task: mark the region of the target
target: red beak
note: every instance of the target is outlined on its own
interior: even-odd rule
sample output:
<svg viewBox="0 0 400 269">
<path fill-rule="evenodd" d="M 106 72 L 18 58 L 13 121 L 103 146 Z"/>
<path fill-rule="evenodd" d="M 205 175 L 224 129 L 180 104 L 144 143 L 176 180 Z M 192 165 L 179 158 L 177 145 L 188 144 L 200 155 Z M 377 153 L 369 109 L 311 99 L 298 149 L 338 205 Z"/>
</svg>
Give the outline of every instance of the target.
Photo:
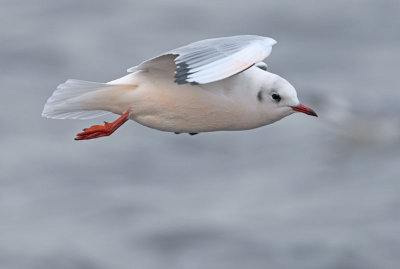
<svg viewBox="0 0 400 269">
<path fill-rule="evenodd" d="M 317 117 L 319 116 L 310 108 L 302 104 L 298 105 L 300 106 L 292 106 L 292 109 L 295 111 L 305 113 L 305 114 Z"/>
</svg>

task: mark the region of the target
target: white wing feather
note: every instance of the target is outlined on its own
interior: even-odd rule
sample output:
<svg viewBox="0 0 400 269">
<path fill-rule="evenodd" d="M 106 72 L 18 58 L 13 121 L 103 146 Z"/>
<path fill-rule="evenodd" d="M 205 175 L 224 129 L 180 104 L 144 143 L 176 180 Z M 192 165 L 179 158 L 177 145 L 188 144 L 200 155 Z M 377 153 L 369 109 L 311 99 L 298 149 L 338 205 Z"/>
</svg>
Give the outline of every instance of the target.
<svg viewBox="0 0 400 269">
<path fill-rule="evenodd" d="M 170 67 L 170 65 L 165 65 L 161 61 L 165 62 L 165 57 L 161 56 L 176 55 L 173 59 L 175 63 L 175 82 L 179 84 L 191 83 L 192 84 L 204 84 L 221 80 L 234 75 L 243 71 L 255 64 L 265 59 L 271 53 L 272 47 L 277 43 L 273 38 L 251 35 L 236 36 L 203 40 L 172 50 L 159 56 L 144 62 L 138 66 L 128 69 L 129 72 L 154 68 L 163 69 L 163 66 Z"/>
</svg>

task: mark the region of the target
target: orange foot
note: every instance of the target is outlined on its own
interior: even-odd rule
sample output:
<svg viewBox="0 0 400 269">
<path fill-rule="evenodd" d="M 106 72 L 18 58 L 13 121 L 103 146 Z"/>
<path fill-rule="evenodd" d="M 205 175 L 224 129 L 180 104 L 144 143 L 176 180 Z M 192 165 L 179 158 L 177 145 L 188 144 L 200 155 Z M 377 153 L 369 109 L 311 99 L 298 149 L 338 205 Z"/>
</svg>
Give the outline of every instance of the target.
<svg viewBox="0 0 400 269">
<path fill-rule="evenodd" d="M 109 136 L 128 120 L 130 113 L 129 109 L 119 118 L 113 122 L 112 123 L 104 122 L 106 124 L 102 125 L 95 125 L 88 128 L 83 129 L 83 132 L 77 134 L 75 140 L 86 140 L 107 136 Z"/>
</svg>

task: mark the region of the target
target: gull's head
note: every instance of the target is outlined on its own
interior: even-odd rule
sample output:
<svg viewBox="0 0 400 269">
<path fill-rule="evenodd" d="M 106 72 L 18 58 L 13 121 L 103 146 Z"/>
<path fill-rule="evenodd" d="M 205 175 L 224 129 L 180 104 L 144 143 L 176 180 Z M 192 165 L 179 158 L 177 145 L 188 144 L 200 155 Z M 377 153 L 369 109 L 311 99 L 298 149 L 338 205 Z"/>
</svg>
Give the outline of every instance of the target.
<svg viewBox="0 0 400 269">
<path fill-rule="evenodd" d="M 257 94 L 257 99 L 259 103 L 259 108 L 264 116 L 265 115 L 267 123 L 268 124 L 281 119 L 295 112 L 301 112 L 313 116 L 317 116 L 317 114 L 310 108 L 300 103 L 298 99 L 296 90 L 288 81 L 277 75 L 269 72 L 264 71 L 264 78 L 261 86 Z"/>
</svg>

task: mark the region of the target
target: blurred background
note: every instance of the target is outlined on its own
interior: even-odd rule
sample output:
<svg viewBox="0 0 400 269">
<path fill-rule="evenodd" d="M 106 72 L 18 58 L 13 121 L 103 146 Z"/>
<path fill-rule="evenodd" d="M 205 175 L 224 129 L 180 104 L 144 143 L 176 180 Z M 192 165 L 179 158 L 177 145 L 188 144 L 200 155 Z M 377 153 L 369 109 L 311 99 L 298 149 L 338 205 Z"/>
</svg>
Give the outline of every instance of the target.
<svg viewBox="0 0 400 269">
<path fill-rule="evenodd" d="M 53 0 L 31 1 L 0 0 L 0 127 L 0 269 L 81 268 L 85 269 L 172 268 L 176 269 L 293 268 L 398 268 L 400 261 L 400 93 L 398 82 L 400 66 L 400 4 L 398 0 L 270 1 L 188 1 L 180 0 L 133 1 L 123 0 L 109 1 Z M 126 69 L 163 52 L 197 40 L 239 34 L 255 34 L 273 37 L 279 41 L 267 61 L 270 71 L 287 78 L 297 89 L 300 101 L 318 111 L 319 119 L 297 114 L 269 126 L 250 131 L 205 133 L 193 136 L 159 132 L 130 121 L 108 138 L 77 142 L 72 139 L 82 128 L 118 117 L 112 116 L 87 121 L 51 120 L 40 117 L 43 105 L 57 85 L 69 78 L 106 82 L 124 75 Z"/>
</svg>

